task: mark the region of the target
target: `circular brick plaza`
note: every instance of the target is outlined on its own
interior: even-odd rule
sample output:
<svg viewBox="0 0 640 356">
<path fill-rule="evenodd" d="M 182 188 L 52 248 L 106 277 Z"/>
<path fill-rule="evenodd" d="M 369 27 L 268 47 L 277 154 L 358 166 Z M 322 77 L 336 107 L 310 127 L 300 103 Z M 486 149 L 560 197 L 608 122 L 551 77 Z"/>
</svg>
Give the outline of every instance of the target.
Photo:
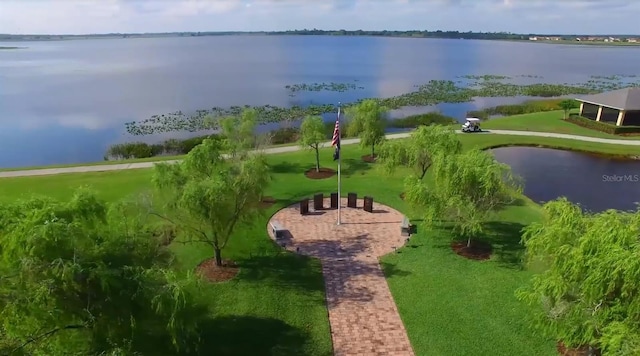
<svg viewBox="0 0 640 356">
<path fill-rule="evenodd" d="M 372 213 L 362 210 L 363 200 L 358 200 L 358 208 L 347 208 L 347 199 L 343 198 L 341 202 L 341 225 L 337 225 L 337 209 L 310 210 L 308 214 L 301 216 L 298 203 L 274 213 L 267 227 L 270 237 L 283 247 L 290 251 L 319 258 L 322 264 L 334 351 L 334 355 L 413 355 L 412 349 L 383 273 L 377 259 L 403 246 L 407 238 L 401 235 L 401 226 L 404 215 L 391 208 L 374 202 Z M 284 231 L 280 238 L 276 239 L 271 224 L 276 222 Z M 330 206 L 329 199 L 325 199 L 324 206 Z"/>
</svg>

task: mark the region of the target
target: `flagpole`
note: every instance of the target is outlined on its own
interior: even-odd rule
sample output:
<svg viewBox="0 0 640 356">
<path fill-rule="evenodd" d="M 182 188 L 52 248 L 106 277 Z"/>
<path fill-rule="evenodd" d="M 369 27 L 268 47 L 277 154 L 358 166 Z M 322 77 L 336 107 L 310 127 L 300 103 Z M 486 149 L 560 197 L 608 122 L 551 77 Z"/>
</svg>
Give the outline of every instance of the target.
<svg viewBox="0 0 640 356">
<path fill-rule="evenodd" d="M 338 134 L 338 145 L 339 145 L 337 173 L 338 183 L 338 187 L 337 191 L 338 197 L 338 204 L 337 225 L 341 225 L 341 159 L 342 155 L 341 148 L 341 134 L 342 130 L 339 127 Z M 338 122 L 340 126 L 341 103 L 339 101 L 338 106 Z"/>
</svg>

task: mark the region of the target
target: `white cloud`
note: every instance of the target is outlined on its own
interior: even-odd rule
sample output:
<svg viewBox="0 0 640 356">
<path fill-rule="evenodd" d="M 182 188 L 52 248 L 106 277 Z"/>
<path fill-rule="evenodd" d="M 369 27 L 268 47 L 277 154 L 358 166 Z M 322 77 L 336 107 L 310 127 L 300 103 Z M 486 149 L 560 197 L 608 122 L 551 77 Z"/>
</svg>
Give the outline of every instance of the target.
<svg viewBox="0 0 640 356">
<path fill-rule="evenodd" d="M 564 33 L 637 33 L 634 15 L 640 12 L 640 2 L 624 0 L 395 0 L 327 0 L 319 1 L 297 0 L 83 0 L 0 0 L 0 33 L 91 33 L 124 32 L 221 31 L 279 30 L 309 28 L 338 29 L 430 29 L 455 30 Z M 606 17 L 601 16 L 603 10 L 609 10 Z M 598 21 L 583 21 L 597 17 Z"/>
</svg>

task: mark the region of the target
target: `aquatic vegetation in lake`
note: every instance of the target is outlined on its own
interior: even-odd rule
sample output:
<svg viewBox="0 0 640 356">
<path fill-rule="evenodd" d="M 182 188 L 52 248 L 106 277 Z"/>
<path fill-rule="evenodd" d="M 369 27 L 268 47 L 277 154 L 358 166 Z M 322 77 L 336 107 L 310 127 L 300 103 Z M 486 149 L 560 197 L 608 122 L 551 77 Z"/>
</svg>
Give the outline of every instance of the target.
<svg viewBox="0 0 640 356">
<path fill-rule="evenodd" d="M 463 75 L 461 76 L 456 77 L 458 78 L 462 78 L 472 80 L 485 80 L 483 81 L 499 80 L 512 79 L 508 76 L 500 75 Z"/>
<path fill-rule="evenodd" d="M 290 96 L 295 96 L 295 93 L 304 91 L 309 92 L 331 91 L 334 92 L 343 92 L 360 89 L 364 89 L 364 86 L 359 86 L 353 83 L 340 83 L 333 82 L 329 83 L 313 83 L 309 84 L 303 83 L 299 84 L 287 85 L 284 87 L 290 92 Z"/>
<path fill-rule="evenodd" d="M 464 85 L 448 80 L 432 80 L 425 84 L 417 86 L 415 91 L 393 97 L 375 99 L 391 110 L 409 106 L 427 106 L 443 103 L 460 103 L 469 102 L 478 97 L 514 97 L 518 96 L 541 97 L 554 97 L 568 95 L 578 95 L 589 94 L 632 86 L 639 86 L 640 82 L 630 82 L 593 80 L 580 84 L 558 84 L 538 83 L 523 85 L 502 82 L 496 79 L 488 80 L 481 80 Z M 227 108 L 215 107 L 208 110 L 199 110 L 192 114 L 186 114 L 181 112 L 159 115 L 155 115 L 148 119 L 137 122 L 126 123 L 127 132 L 132 135 L 147 135 L 156 133 L 181 131 L 196 132 L 208 129 L 214 129 L 218 118 L 231 115 L 238 115 L 244 109 L 251 106 L 234 106 Z M 287 108 L 267 105 L 252 108 L 258 112 L 258 123 L 263 124 L 296 121 L 308 115 L 319 115 L 337 111 L 336 105 L 331 104 L 314 104 L 303 107 L 296 105 Z M 359 103 L 364 99 L 349 103 L 344 103 L 342 107 L 348 107 Z M 492 79 L 498 76 L 485 76 Z"/>
</svg>

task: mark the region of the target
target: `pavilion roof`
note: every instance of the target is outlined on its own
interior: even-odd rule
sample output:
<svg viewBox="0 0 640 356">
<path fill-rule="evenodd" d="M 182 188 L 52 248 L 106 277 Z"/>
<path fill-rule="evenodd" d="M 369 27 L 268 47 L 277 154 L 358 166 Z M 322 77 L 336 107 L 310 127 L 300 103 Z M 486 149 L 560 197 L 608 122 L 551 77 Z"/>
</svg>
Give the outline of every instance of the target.
<svg viewBox="0 0 640 356">
<path fill-rule="evenodd" d="M 577 100 L 583 102 L 620 110 L 631 111 L 636 111 L 640 110 L 640 87 L 631 87 L 592 95 L 587 95 L 575 98 Z"/>
</svg>

